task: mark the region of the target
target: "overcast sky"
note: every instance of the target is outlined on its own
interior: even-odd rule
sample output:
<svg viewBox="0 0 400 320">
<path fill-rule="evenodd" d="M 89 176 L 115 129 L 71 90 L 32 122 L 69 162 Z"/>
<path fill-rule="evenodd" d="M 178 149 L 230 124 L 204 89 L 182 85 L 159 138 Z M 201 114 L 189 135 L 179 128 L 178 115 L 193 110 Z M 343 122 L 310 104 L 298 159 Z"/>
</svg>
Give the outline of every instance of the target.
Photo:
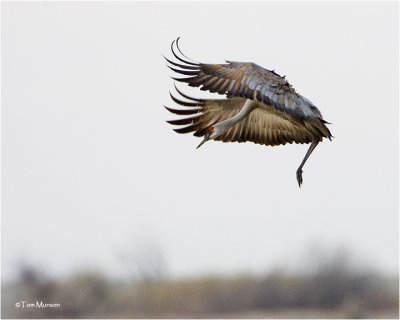
<svg viewBox="0 0 400 320">
<path fill-rule="evenodd" d="M 33 263 L 56 275 L 66 275 L 80 267 L 89 266 L 119 277 L 125 272 L 118 255 L 146 248 L 162 251 L 171 275 L 176 277 L 214 272 L 225 273 L 244 271 L 262 272 L 280 265 L 295 266 L 310 246 L 316 245 L 328 251 L 337 247 L 347 247 L 363 262 L 385 272 L 396 272 L 398 265 L 398 3 L 295 2 L 217 3 L 95 3 L 2 2 L 2 266 L 5 279 L 13 276 L 20 261 Z M 171 57 L 169 45 L 179 35 L 183 52 L 196 60 L 209 63 L 221 63 L 225 60 L 251 61 L 286 76 L 295 89 L 319 107 L 335 138 L 318 146 L 304 167 L 302 189 L 298 188 L 295 172 L 309 146 L 289 145 L 274 147 L 246 144 L 211 142 L 196 150 L 200 139 L 189 135 L 177 135 L 165 121 L 175 118 L 162 105 L 174 106 L 167 92 L 174 88 L 161 54 Z M 209 95 L 184 85 L 179 88 L 197 97 Z"/>
</svg>

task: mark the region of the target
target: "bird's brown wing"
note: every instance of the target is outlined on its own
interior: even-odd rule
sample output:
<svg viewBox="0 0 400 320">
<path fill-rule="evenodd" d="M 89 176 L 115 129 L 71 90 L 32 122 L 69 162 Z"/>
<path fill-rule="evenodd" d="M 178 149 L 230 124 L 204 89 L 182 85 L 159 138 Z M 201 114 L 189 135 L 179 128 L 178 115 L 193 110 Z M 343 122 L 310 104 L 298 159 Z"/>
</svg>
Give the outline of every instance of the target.
<svg viewBox="0 0 400 320">
<path fill-rule="evenodd" d="M 274 146 L 289 143 L 310 143 L 314 137 L 303 127 L 264 109 L 258 108 L 252 111 L 248 116 L 228 130 L 227 132 L 216 139 L 225 142 L 242 142 L 251 141 L 258 144 Z"/>
<path fill-rule="evenodd" d="M 258 144 L 271 145 L 277 145 L 289 143 L 310 143 L 313 138 L 312 131 L 308 130 L 305 126 L 301 124 L 301 120 L 291 119 L 284 113 L 276 110 L 271 107 L 270 110 L 266 109 L 260 103 L 260 108 L 254 109 L 248 116 L 228 130 L 227 132 L 216 139 L 225 142 L 240 142 L 251 141 Z M 172 99 L 179 105 L 194 108 L 178 109 L 165 108 L 173 113 L 179 115 L 190 116 L 177 120 L 166 121 L 171 124 L 185 126 L 174 130 L 179 133 L 187 133 L 194 132 L 194 136 L 204 136 L 209 127 L 219 122 L 223 121 L 236 115 L 244 105 L 246 98 L 233 97 L 226 99 L 215 99 L 205 100 L 192 98 L 184 94 L 177 90 L 182 96 L 191 101 L 184 101 L 171 95 Z"/>
<path fill-rule="evenodd" d="M 286 79 L 273 71 L 265 69 L 258 65 L 250 62 L 235 62 L 229 61 L 225 64 L 211 64 L 195 63 L 184 59 L 176 54 L 173 41 L 171 48 L 173 54 L 180 62 L 175 62 L 166 58 L 169 64 L 170 69 L 179 74 L 189 76 L 182 78 L 174 78 L 176 81 L 185 82 L 192 86 L 200 87 L 200 89 L 227 95 L 229 97 L 243 97 L 272 106 L 277 110 L 285 112 L 296 117 L 312 119 L 318 118 L 322 120 L 322 116 L 316 106 L 310 101 L 296 92 Z M 177 45 L 177 49 L 181 52 Z"/>
</svg>

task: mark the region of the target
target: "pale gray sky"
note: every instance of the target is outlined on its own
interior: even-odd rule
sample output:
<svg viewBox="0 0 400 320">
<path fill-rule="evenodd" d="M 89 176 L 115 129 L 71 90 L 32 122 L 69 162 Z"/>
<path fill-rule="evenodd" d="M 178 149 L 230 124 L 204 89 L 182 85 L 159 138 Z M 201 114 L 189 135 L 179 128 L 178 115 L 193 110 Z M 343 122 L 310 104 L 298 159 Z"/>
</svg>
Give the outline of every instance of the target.
<svg viewBox="0 0 400 320">
<path fill-rule="evenodd" d="M 327 248 L 348 247 L 362 260 L 386 272 L 395 272 L 398 267 L 398 3 L 290 2 L 156 3 L 2 2 L 2 265 L 4 278 L 12 277 L 20 260 L 36 263 L 56 275 L 65 275 L 82 266 L 91 266 L 117 276 L 124 273 L 117 253 L 133 251 L 142 243 L 154 245 L 164 252 L 172 276 L 179 276 L 212 272 L 263 271 L 282 263 L 294 267 L 311 243 Z M 304 145 L 268 147 L 251 144 L 209 142 L 198 150 L 194 149 L 201 140 L 190 135 L 177 135 L 165 121 L 174 118 L 162 106 L 174 106 L 167 91 L 174 86 L 161 55 L 170 56 L 169 45 L 177 36 L 181 36 L 181 47 L 187 55 L 202 62 L 221 63 L 225 60 L 251 61 L 286 76 L 295 89 L 319 107 L 336 139 L 319 144 L 304 168 L 304 185 L 298 188 L 294 174 L 308 147 Z M 203 92 L 180 85 L 182 90 L 196 96 L 209 96 Z"/>
</svg>

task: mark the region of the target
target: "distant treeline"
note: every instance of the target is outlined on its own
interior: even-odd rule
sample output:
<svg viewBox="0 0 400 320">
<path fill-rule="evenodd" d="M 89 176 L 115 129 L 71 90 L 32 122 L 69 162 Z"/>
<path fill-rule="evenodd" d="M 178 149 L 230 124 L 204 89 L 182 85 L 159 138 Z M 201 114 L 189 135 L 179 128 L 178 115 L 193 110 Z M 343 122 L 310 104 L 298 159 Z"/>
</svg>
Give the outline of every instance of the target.
<svg viewBox="0 0 400 320">
<path fill-rule="evenodd" d="M 322 317 L 326 313 L 333 312 L 339 318 L 361 318 L 384 317 L 398 317 L 399 297 L 398 277 L 386 278 L 372 272 L 356 272 L 343 265 L 333 263 L 322 266 L 313 272 L 306 274 L 293 274 L 286 272 L 272 272 L 264 276 L 240 275 L 233 277 L 210 276 L 194 279 L 177 280 L 169 279 L 145 279 L 125 282 L 111 280 L 97 273 L 81 273 L 69 278 L 61 280 L 47 279 L 34 269 L 23 268 L 19 281 L 2 285 L 2 315 L 6 318 L 175 318 L 240 317 L 244 318 L 255 317 L 283 317 L 291 310 L 309 310 L 307 317 Z M 25 308 L 14 306 L 19 301 L 38 302 L 61 305 L 57 307 L 39 308 Z M 296 317 L 296 312 L 292 312 L 290 317 Z M 313 310 L 319 310 L 318 316 Z"/>
</svg>

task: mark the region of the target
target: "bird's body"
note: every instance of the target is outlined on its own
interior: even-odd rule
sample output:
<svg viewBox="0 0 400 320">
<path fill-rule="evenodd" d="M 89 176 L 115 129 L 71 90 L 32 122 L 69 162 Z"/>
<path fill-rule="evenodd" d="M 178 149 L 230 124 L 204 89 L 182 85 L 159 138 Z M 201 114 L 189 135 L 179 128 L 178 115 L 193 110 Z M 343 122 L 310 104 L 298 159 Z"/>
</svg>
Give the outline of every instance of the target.
<svg viewBox="0 0 400 320">
<path fill-rule="evenodd" d="M 210 139 L 226 142 L 243 142 L 250 141 L 255 143 L 273 146 L 288 143 L 312 143 L 302 163 L 297 171 L 297 179 L 300 187 L 302 180 L 302 168 L 308 157 L 319 142 L 324 138 L 331 139 L 331 134 L 318 108 L 307 99 L 296 92 L 292 86 L 285 79 L 274 72 L 263 68 L 253 63 L 235 62 L 227 61 L 227 64 L 205 64 L 188 61 L 177 55 L 173 48 L 174 41 L 171 47 L 174 56 L 178 59 L 179 63 L 166 59 L 173 67 L 169 66 L 173 71 L 190 77 L 173 79 L 181 82 L 185 82 L 192 86 L 202 87 L 199 89 L 226 95 L 227 99 L 195 99 L 184 94 L 177 89 L 182 98 L 171 97 L 179 105 L 193 108 L 187 109 L 175 109 L 167 108 L 170 112 L 180 115 L 189 115 L 189 117 L 168 122 L 175 125 L 185 125 L 185 127 L 174 129 L 178 133 L 194 132 L 194 136 L 205 136 L 200 146 Z M 177 49 L 181 52 L 176 41 Z"/>
</svg>

